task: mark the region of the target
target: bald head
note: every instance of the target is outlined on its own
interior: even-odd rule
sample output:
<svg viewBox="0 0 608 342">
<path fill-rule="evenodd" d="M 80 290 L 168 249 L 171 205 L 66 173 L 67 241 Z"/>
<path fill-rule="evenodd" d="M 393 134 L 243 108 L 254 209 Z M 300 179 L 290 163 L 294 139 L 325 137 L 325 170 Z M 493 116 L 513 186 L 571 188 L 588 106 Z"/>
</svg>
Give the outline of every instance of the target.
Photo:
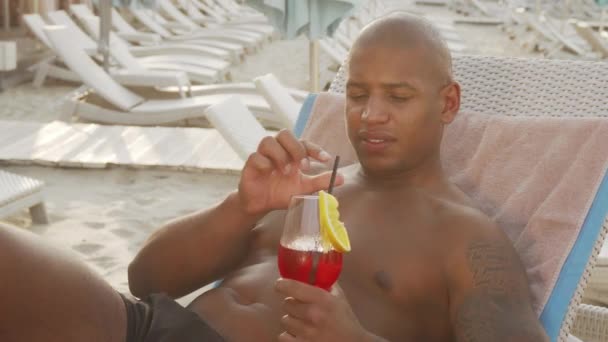
<svg viewBox="0 0 608 342">
<path fill-rule="evenodd" d="M 416 51 L 424 55 L 424 60 L 433 70 L 433 74 L 437 77 L 436 81 L 445 84 L 452 80 L 452 63 L 450 51 L 438 30 L 427 20 L 421 17 L 404 12 L 394 12 L 377 19 L 368 24 L 361 32 L 359 36 L 354 43 L 351 50 L 351 55 L 362 49 L 375 48 L 379 48 L 402 49 Z"/>
</svg>

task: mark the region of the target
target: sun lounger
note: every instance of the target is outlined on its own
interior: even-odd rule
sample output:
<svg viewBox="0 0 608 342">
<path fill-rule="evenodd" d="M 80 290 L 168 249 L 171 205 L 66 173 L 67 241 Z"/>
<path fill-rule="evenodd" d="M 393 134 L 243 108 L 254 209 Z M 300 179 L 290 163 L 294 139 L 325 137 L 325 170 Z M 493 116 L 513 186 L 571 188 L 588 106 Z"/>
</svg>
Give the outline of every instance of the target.
<svg viewBox="0 0 608 342">
<path fill-rule="evenodd" d="M 268 133 L 249 111 L 245 105 L 235 95 L 205 109 L 205 114 L 207 118 L 216 129 L 224 136 L 226 140 L 237 154 L 244 160 L 257 150 L 257 147 L 261 141 Z"/>
<path fill-rule="evenodd" d="M 215 7 L 210 6 L 202 2 L 193 0 L 178 0 L 180 6 L 185 12 L 191 20 L 208 28 L 231 28 L 246 29 L 266 36 L 271 39 L 275 30 L 268 22 L 265 17 L 261 16 L 252 17 L 238 16 L 234 16 L 226 13 Z"/>
<path fill-rule="evenodd" d="M 197 58 L 194 56 L 178 56 L 164 55 L 150 56 L 137 58 L 130 53 L 129 48 L 126 44 L 111 32 L 109 52 L 112 58 L 117 62 L 120 67 L 141 72 L 148 69 L 166 70 L 184 72 L 187 74 L 190 81 L 201 83 L 214 83 L 226 78 L 230 62 L 204 57 L 200 57 L 200 63 L 195 64 Z M 91 54 L 97 54 L 97 43 L 83 32 L 69 17 L 65 12 L 61 11 L 48 13 L 50 21 L 57 25 L 61 25 L 66 27 L 74 37 L 81 37 L 74 40 L 74 44 L 78 44 L 83 49 Z M 86 27 L 91 30 L 92 34 L 98 33 L 98 19 L 94 17 L 88 17 L 85 21 Z M 220 70 L 213 68 L 213 66 L 223 67 Z M 95 45 L 95 49 L 90 47 Z"/>
<path fill-rule="evenodd" d="M 95 90 L 95 94 L 107 101 L 114 106 L 106 108 L 96 104 L 87 102 L 80 97 L 69 99 L 63 108 L 71 114 L 76 114 L 83 119 L 105 123 L 133 125 L 155 125 L 171 123 L 193 118 L 204 117 L 202 111 L 209 106 L 218 103 L 232 94 L 217 94 L 180 99 L 146 99 L 130 91 L 116 82 L 83 51 L 75 48 L 70 41 L 70 32 L 68 28 L 57 26 L 44 28 L 49 40 L 68 67 L 78 74 L 86 85 Z M 260 120 L 275 127 L 281 127 L 280 122 L 271 111 L 264 99 L 259 96 L 243 95 L 241 98 Z"/>
<path fill-rule="evenodd" d="M 284 127 L 293 128 L 296 123 L 301 104 L 295 101 L 288 91 L 273 74 L 265 74 L 254 79 L 254 84 L 270 105 L 274 113 L 278 115 L 282 121 Z"/>
<path fill-rule="evenodd" d="M 256 45 L 249 42 L 244 43 L 240 40 L 236 40 L 220 32 L 212 33 L 214 32 L 198 33 L 193 33 L 190 28 L 183 25 L 176 27 L 174 23 L 169 23 L 159 14 L 150 10 L 143 9 L 129 8 L 130 11 L 136 19 L 152 32 L 156 33 L 168 41 L 173 41 L 186 42 L 190 44 L 196 44 L 201 43 L 209 46 L 213 46 L 231 51 L 235 55 L 240 59 L 246 52 L 253 52 L 257 49 Z"/>
<path fill-rule="evenodd" d="M 192 85 L 189 90 L 192 96 L 205 95 L 220 94 L 227 93 L 243 95 L 259 95 L 260 91 L 256 87 L 253 82 L 240 82 L 236 83 L 226 83 L 206 85 Z M 301 104 L 309 94 L 309 92 L 293 88 L 285 88 L 288 94 L 299 104 Z M 176 93 L 180 90 L 174 86 L 163 88 L 160 91 L 171 93 Z"/>
<path fill-rule="evenodd" d="M 214 38 L 245 45 L 250 48 L 257 50 L 262 44 L 266 38 L 264 35 L 253 33 L 249 31 L 223 27 L 219 28 L 204 28 L 197 24 L 180 11 L 168 0 L 159 0 L 158 3 L 161 10 L 183 27 L 187 28 L 181 32 L 192 34 L 199 38 Z"/>
<path fill-rule="evenodd" d="M 463 86 L 461 111 L 491 115 L 516 115 L 520 117 L 530 116 L 603 117 L 608 116 L 608 94 L 604 85 L 608 77 L 608 70 L 605 63 L 595 63 L 579 61 L 503 58 L 479 56 L 456 56 L 454 60 L 455 79 Z M 560 321 L 554 323 L 560 332 L 557 341 L 566 341 L 571 328 L 573 334 L 585 341 L 608 341 L 608 309 L 579 304 L 601 246 L 601 242 L 606 233 L 605 227 L 601 236 L 586 250 L 588 257 L 579 263 L 584 270 L 576 286 L 570 288 L 574 293 L 569 301 L 568 309 Z M 330 88 L 331 92 L 344 93 L 346 78 L 346 65 L 343 65 Z M 307 120 L 300 120 L 305 124 Z"/>
<path fill-rule="evenodd" d="M 582 39 L 583 39 L 591 46 L 593 50 L 601 54 L 603 58 L 608 58 L 608 44 L 602 38 L 595 34 L 595 33 L 589 25 L 584 22 L 579 22 L 573 24 L 576 31 Z"/>
<path fill-rule="evenodd" d="M 3 218 L 23 209 L 29 209 L 33 222 L 41 224 L 48 223 L 48 220 L 43 200 L 44 183 L 38 180 L 0 170 L 0 218 Z"/>
<path fill-rule="evenodd" d="M 186 92 L 190 85 L 190 81 L 185 72 L 179 71 L 146 70 L 140 66 L 138 62 L 131 57 L 130 58 L 128 52 L 122 62 L 130 69 L 113 69 L 109 70 L 113 78 L 121 84 L 135 86 L 162 87 L 168 87 L 175 86 L 182 97 L 185 97 Z M 46 77 L 50 77 L 66 81 L 81 83 L 80 77 L 75 73 L 59 63 L 59 59 L 55 56 L 51 56 L 30 67 L 30 70 L 34 72 L 33 84 L 37 87 L 41 86 L 44 82 Z M 38 39 L 53 51 L 55 49 L 48 40 L 43 30 L 46 24 L 38 14 L 23 15 L 23 20 Z M 88 52 L 95 51 L 87 42 L 87 40 L 78 40 L 75 42 L 85 42 Z M 114 51 L 118 54 L 120 51 Z"/>
<path fill-rule="evenodd" d="M 141 46 L 128 46 L 129 51 L 135 56 L 174 55 L 187 55 L 211 57 L 217 59 L 226 60 L 235 62 L 239 60 L 231 55 L 230 51 L 212 46 L 208 46 L 201 44 L 185 44 L 176 42 L 170 43 L 164 42 L 162 37 L 157 34 L 138 31 L 122 18 L 123 17 L 112 7 L 112 22 L 117 31 L 115 34 L 126 43 L 127 41 Z M 78 19 L 83 24 L 89 17 L 95 17 L 94 13 L 85 4 L 76 4 L 70 6 L 70 10 Z M 97 33 L 99 29 L 91 30 L 89 27 L 87 30 L 90 34 Z"/>
<path fill-rule="evenodd" d="M 130 49 L 125 42 L 112 32 L 110 32 L 110 52 L 113 58 L 117 60 L 120 65 L 126 68 L 149 68 L 157 64 L 164 64 L 168 70 L 182 71 L 186 72 L 189 76 L 191 80 L 201 83 L 213 83 L 219 80 L 224 80 L 228 78 L 228 69 L 231 63 L 225 60 L 212 57 L 204 56 L 172 54 L 168 55 L 152 55 L 136 57 L 131 54 Z M 99 39 L 99 17 L 84 17 L 82 20 L 83 25 L 95 39 Z"/>
</svg>

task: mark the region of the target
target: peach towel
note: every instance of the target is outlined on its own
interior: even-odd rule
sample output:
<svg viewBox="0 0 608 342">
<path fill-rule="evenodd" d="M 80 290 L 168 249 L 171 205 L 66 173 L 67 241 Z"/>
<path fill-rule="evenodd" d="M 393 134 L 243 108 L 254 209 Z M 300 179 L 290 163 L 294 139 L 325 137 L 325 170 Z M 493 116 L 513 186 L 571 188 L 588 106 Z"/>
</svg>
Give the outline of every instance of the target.
<svg viewBox="0 0 608 342">
<path fill-rule="evenodd" d="M 608 118 L 494 116 L 470 113 L 460 113 L 455 121 L 446 128 L 442 148 L 443 165 L 451 180 L 472 198 L 487 215 L 496 221 L 513 242 L 526 268 L 530 283 L 535 311 L 540 314 L 554 286 L 562 266 L 578 235 L 608 165 Z M 330 152 L 341 156 L 343 166 L 356 162 L 356 156 L 348 141 L 344 118 L 344 95 L 323 93 L 318 95 L 302 137 L 319 144 Z"/>
</svg>

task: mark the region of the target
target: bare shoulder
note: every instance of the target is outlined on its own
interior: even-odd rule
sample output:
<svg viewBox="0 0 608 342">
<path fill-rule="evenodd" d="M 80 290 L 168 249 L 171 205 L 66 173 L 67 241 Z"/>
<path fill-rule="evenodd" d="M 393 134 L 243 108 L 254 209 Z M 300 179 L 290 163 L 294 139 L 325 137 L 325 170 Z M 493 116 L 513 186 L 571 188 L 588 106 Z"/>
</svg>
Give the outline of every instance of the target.
<svg viewBox="0 0 608 342">
<path fill-rule="evenodd" d="M 528 282 L 523 264 L 509 239 L 495 222 L 478 209 L 463 202 L 450 202 L 441 217 L 442 224 L 448 226 L 447 233 L 450 239 L 450 249 L 444 265 L 450 301 L 450 314 L 455 336 L 457 341 L 546 341 L 546 336 L 532 308 Z"/>
</svg>

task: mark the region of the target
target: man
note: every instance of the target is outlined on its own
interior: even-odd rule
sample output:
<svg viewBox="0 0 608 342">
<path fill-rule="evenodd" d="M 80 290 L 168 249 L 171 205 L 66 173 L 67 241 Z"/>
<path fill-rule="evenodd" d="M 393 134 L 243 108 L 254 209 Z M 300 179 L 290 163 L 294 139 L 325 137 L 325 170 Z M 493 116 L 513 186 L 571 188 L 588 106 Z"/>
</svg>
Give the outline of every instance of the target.
<svg viewBox="0 0 608 342">
<path fill-rule="evenodd" d="M 213 208 L 170 222 L 151 237 L 128 269 L 131 291 L 146 302 L 124 299 L 84 269 L 67 260 L 27 246 L 31 242 L 10 232 L 0 231 L 0 250 L 8 249 L 9 257 L 0 259 L 3 274 L 16 274 L 23 278 L 0 285 L 2 309 L 14 308 L 15 312 L 34 312 L 40 317 L 34 321 L 15 314 L 1 314 L 9 319 L 0 326 L 0 340 L 38 340 L 46 333 L 45 341 L 277 341 L 548 341 L 532 309 L 526 276 L 518 256 L 506 236 L 457 188 L 448 181 L 441 166 L 439 149 L 443 130 L 454 118 L 460 106 L 460 86 L 451 79 L 451 58 L 444 42 L 427 21 L 410 15 L 395 13 L 371 23 L 364 29 L 351 50 L 345 112 L 349 139 L 361 163 L 342 170 L 334 193 L 340 203 L 340 213 L 351 237 L 352 251 L 344 256 L 344 264 L 339 283 L 329 292 L 299 282 L 279 279 L 276 256 L 287 204 L 292 195 L 311 193 L 328 187 L 329 173 L 307 177 L 312 161 L 329 162 L 332 157 L 311 143 L 299 141 L 287 130 L 264 140 L 246 162 L 237 191 Z M 172 300 L 221 278 L 222 285 L 201 295 L 184 310 Z M 62 292 L 70 295 L 67 309 L 55 307 Z"/>
</svg>

